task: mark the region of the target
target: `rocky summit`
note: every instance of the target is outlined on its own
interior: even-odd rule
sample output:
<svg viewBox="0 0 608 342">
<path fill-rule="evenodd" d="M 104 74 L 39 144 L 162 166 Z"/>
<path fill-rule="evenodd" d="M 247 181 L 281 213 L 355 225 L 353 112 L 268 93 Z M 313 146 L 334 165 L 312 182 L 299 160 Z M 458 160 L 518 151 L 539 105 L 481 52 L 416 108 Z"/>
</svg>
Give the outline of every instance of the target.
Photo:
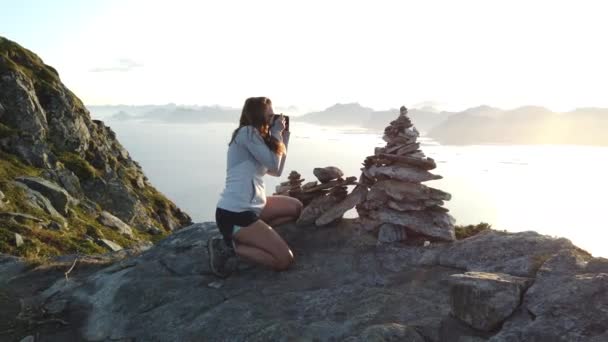
<svg viewBox="0 0 608 342">
<path fill-rule="evenodd" d="M 539 235 L 534 232 L 508 233 L 487 230 L 468 238 L 451 243 L 433 243 L 427 246 L 410 246 L 400 243 L 381 244 L 355 220 L 345 219 L 336 225 L 301 227 L 291 223 L 276 228 L 295 253 L 295 264 L 288 270 L 280 273 L 242 263 L 237 272 L 225 280 L 216 278 L 209 269 L 206 240 L 218 233 L 214 223 L 200 223 L 177 231 L 149 249 L 128 249 L 95 256 L 62 256 L 44 265 L 33 266 L 13 257 L 0 257 L 0 341 L 19 341 L 26 338 L 39 341 L 432 341 L 607 341 L 608 334 L 608 259 L 593 258 L 566 240 Z"/>
<path fill-rule="evenodd" d="M 295 262 L 287 271 L 277 272 L 240 261 L 237 271 L 224 280 L 212 275 L 206 241 L 219 233 L 214 222 L 191 224 L 190 218 L 151 185 L 144 173 L 103 122 L 92 120 L 81 102 L 60 81 L 56 71 L 31 52 L 4 38 L 0 40 L 0 341 L 458 341 L 608 341 L 608 259 L 594 258 L 565 239 L 543 236 L 533 232 L 508 233 L 491 230 L 485 225 L 458 227 L 442 205 L 451 195 L 420 183 L 441 177 L 430 173 L 436 164 L 419 150 L 418 135 L 405 110 L 385 130 L 386 145 L 365 160 L 362 176 L 342 178 L 343 172 L 335 166 L 313 169 L 318 181 L 306 183 L 295 170 L 276 191 L 305 200 L 311 219 L 274 227 L 294 252 Z M 356 206 L 359 219 L 342 219 L 344 212 Z M 355 185 L 348 194 L 347 185 Z"/>
<path fill-rule="evenodd" d="M 151 185 L 140 166 L 121 145 L 112 129 L 101 121 L 93 120 L 81 101 L 63 85 L 56 70 L 46 64 L 32 52 L 7 39 L 0 37 L 0 194 L 0 252 L 37 259 L 68 253 L 98 253 L 153 241 L 175 229 L 192 223 L 190 217 Z"/>
</svg>

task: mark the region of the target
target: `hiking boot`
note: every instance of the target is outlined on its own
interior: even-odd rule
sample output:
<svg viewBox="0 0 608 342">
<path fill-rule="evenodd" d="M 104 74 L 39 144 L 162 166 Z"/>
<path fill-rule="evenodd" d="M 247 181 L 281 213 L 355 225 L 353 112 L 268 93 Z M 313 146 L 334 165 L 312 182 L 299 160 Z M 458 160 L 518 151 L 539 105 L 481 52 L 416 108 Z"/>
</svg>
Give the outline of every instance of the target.
<svg viewBox="0 0 608 342">
<path fill-rule="evenodd" d="M 233 247 L 226 244 L 222 237 L 211 237 L 208 241 L 209 262 L 212 272 L 219 277 L 226 278 L 236 270 L 238 266 L 238 259 Z"/>
</svg>

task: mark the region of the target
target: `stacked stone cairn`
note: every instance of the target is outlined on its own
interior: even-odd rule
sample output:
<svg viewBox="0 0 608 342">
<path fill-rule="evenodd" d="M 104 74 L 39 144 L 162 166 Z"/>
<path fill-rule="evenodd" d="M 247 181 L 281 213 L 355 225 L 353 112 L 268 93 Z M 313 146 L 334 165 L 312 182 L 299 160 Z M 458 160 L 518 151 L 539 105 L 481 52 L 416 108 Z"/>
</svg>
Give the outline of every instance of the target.
<svg viewBox="0 0 608 342">
<path fill-rule="evenodd" d="M 362 173 L 359 183 L 369 188 L 364 200 L 356 205 L 361 225 L 364 229 L 378 234 L 378 242 L 403 241 L 407 239 L 435 241 L 455 241 L 454 225 L 455 220 L 443 206 L 444 202 L 451 199 L 451 194 L 420 184 L 424 182 L 443 178 L 428 172 L 436 168 L 435 160 L 424 155 L 417 140 L 419 134 L 407 115 L 407 108 L 401 107 L 399 117 L 385 128 L 383 140 L 387 142 L 386 146 L 376 148 L 374 155 L 367 157 L 363 164 Z"/>
<path fill-rule="evenodd" d="M 302 185 L 305 179 L 299 178 L 302 176 L 296 171 L 291 171 L 287 181 L 281 183 L 277 186 L 275 195 L 286 195 L 299 199 L 304 205 L 303 211 L 297 222 L 298 225 L 310 225 L 314 224 L 318 226 L 326 225 L 342 218 L 343 214 L 349 209 L 355 206 L 354 204 L 344 211 L 336 210 L 336 205 L 344 201 L 348 197 L 347 185 L 357 185 L 357 177 L 349 177 L 343 178 L 344 174 L 339 168 L 332 166 L 321 168 L 315 168 L 312 173 L 317 177 L 318 181 L 312 181 Z"/>
</svg>

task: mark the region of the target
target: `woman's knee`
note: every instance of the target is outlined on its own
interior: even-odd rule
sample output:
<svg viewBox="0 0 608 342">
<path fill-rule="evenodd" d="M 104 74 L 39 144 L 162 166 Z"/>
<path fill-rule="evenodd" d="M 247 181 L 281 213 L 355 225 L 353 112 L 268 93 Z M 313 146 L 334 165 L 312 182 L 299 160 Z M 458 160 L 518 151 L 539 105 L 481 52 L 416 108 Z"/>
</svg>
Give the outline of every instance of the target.
<svg viewBox="0 0 608 342">
<path fill-rule="evenodd" d="M 288 253 L 282 255 L 276 258 L 275 270 L 278 271 L 283 271 L 288 269 L 291 264 L 293 264 L 294 260 L 295 260 L 292 252 L 289 249 Z"/>
</svg>

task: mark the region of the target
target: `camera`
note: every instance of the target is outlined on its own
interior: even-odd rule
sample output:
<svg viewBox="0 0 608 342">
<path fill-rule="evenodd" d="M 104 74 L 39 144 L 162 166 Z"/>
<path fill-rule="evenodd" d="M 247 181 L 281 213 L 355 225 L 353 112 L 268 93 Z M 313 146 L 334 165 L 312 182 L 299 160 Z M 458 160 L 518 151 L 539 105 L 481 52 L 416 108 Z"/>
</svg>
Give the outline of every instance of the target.
<svg viewBox="0 0 608 342">
<path fill-rule="evenodd" d="M 288 131 L 289 131 L 289 116 L 283 115 L 283 116 L 285 120 L 285 130 Z M 272 123 L 275 123 L 273 122 L 283 114 L 274 114 L 272 119 Z"/>
</svg>

